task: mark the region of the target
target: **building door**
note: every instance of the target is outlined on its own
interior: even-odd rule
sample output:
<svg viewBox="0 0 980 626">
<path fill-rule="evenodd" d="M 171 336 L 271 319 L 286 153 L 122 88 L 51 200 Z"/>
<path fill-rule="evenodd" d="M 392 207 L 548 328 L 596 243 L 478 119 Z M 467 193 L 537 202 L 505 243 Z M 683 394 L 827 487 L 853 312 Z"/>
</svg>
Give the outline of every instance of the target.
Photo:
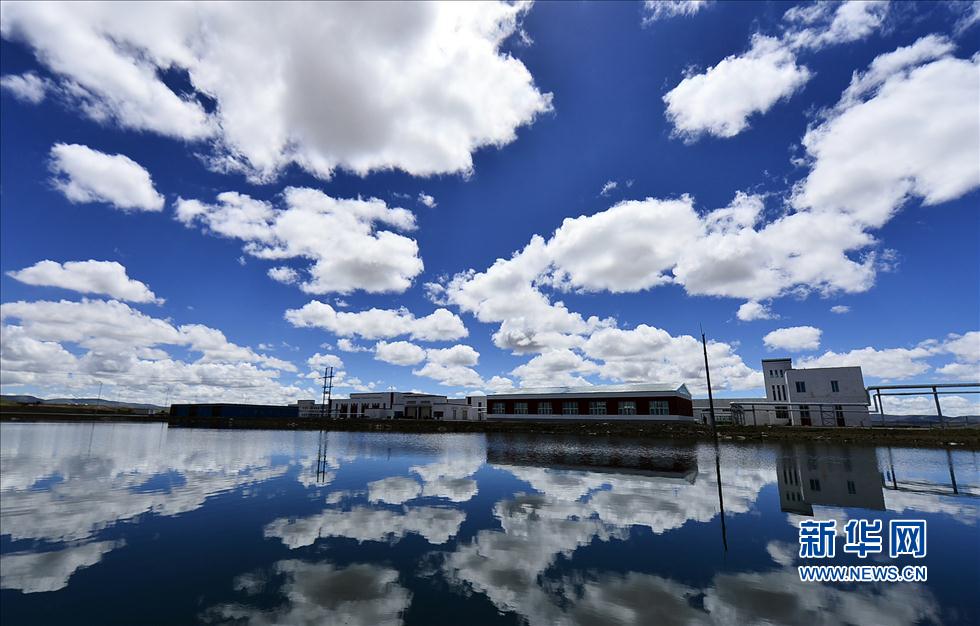
<svg viewBox="0 0 980 626">
<path fill-rule="evenodd" d="M 801 425 L 804 426 L 810 426 L 812 425 L 812 421 L 810 417 L 801 417 Z"/>
</svg>

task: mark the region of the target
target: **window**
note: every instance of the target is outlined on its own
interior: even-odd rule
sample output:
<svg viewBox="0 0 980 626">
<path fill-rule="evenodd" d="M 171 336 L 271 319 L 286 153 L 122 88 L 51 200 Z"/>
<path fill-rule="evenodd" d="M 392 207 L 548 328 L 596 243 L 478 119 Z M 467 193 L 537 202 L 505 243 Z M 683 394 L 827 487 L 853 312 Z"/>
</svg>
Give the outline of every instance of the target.
<svg viewBox="0 0 980 626">
<path fill-rule="evenodd" d="M 618 411 L 620 415 L 636 415 L 636 405 L 635 401 L 620 401 L 619 404 L 619 411 Z"/>
<path fill-rule="evenodd" d="M 810 408 L 808 405 L 800 405 L 799 409 L 800 413 L 800 417 L 804 419 L 808 419 L 811 417 Z"/>
<path fill-rule="evenodd" d="M 579 414 L 578 403 L 574 401 L 564 401 L 562 411 L 564 415 L 575 415 Z"/>
<path fill-rule="evenodd" d="M 607 415 L 606 405 L 606 401 L 589 401 L 589 415 Z"/>
<path fill-rule="evenodd" d="M 786 389 L 785 385 L 780 385 L 781 395 L 781 400 L 786 402 L 787 398 Z"/>
<path fill-rule="evenodd" d="M 442 419 L 444 416 L 444 412 L 442 411 L 434 411 L 433 414 L 435 419 Z"/>
<path fill-rule="evenodd" d="M 789 419 L 789 412 L 787 406 L 776 406 L 775 409 L 775 413 L 776 419 Z"/>
<path fill-rule="evenodd" d="M 505 414 L 505 402 L 493 402 L 492 407 L 491 414 Z"/>
<path fill-rule="evenodd" d="M 772 399 L 775 400 L 777 399 L 777 395 L 776 386 L 774 385 L 771 386 L 772 394 Z"/>
<path fill-rule="evenodd" d="M 820 483 L 819 479 L 810 479 L 809 482 L 810 487 L 812 491 L 819 491 L 821 490 Z"/>
<path fill-rule="evenodd" d="M 831 380 L 831 388 L 832 392 L 837 393 L 839 392 L 839 384 L 837 380 Z"/>
<path fill-rule="evenodd" d="M 552 405 L 550 401 L 546 402 L 538 402 L 537 413 L 543 415 L 548 415 L 552 414 Z"/>
<path fill-rule="evenodd" d="M 806 392 L 806 388 L 805 383 L 804 381 L 796 381 L 795 384 L 796 392 L 799 393 L 804 393 Z"/>
<path fill-rule="evenodd" d="M 667 400 L 651 400 L 649 404 L 649 415 L 669 415 L 669 406 Z"/>
<path fill-rule="evenodd" d="M 849 494 L 854 495 L 856 494 L 856 486 L 854 482 L 855 481 L 849 480 L 847 482 L 847 490 Z"/>
<path fill-rule="evenodd" d="M 514 414 L 528 414 L 528 406 L 527 402 L 515 402 L 514 407 Z"/>
</svg>

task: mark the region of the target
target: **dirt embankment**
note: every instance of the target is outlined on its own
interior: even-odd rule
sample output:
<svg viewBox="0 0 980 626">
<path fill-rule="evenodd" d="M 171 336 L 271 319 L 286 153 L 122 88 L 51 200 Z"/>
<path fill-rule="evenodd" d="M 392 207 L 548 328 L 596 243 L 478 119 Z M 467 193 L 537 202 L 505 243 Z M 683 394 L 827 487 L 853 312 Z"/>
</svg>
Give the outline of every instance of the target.
<svg viewBox="0 0 980 626">
<path fill-rule="evenodd" d="M 29 422 L 33 421 L 74 422 L 99 421 L 149 423 L 166 421 L 171 427 L 285 430 L 318 430 L 415 433 L 482 433 L 553 434 L 591 436 L 613 436 L 642 439 L 713 440 L 713 433 L 709 427 L 695 424 L 640 421 L 630 422 L 581 422 L 386 420 L 345 420 L 254 418 L 245 419 L 223 418 L 174 418 L 164 415 L 140 415 L 132 413 L 69 409 L 51 410 L 47 407 L 5 407 L 0 410 L 0 421 Z M 809 427 L 719 426 L 717 435 L 720 441 L 773 442 L 823 442 L 930 447 L 953 445 L 971 449 L 980 449 L 980 428 L 831 428 Z"/>
</svg>

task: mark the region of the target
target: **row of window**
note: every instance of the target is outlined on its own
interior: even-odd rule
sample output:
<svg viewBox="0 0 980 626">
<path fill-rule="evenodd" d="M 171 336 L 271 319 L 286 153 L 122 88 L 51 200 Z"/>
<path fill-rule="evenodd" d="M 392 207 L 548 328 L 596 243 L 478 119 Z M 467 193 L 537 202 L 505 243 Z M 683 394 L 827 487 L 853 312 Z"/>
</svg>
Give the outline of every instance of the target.
<svg viewBox="0 0 980 626">
<path fill-rule="evenodd" d="M 669 415 L 669 405 L 667 400 L 651 400 L 649 404 L 649 415 Z M 618 401 L 618 415 L 637 415 L 636 401 Z M 589 401 L 589 415 L 607 415 L 607 401 Z M 563 401 L 562 406 L 562 415 L 580 415 L 579 403 L 575 401 Z M 552 402 L 539 402 L 537 408 L 537 415 L 549 415 L 553 413 Z M 529 407 L 528 402 L 514 402 L 513 414 L 524 415 L 529 414 Z M 492 403 L 490 414 L 506 414 L 506 403 L 497 401 Z"/>
<path fill-rule="evenodd" d="M 785 401 L 787 400 L 784 387 L 781 385 L 772 385 L 773 394 L 775 401 Z M 805 381 L 795 381 L 795 388 L 797 393 L 806 393 L 806 385 Z M 839 393 L 839 382 L 836 380 L 830 380 L 832 393 Z"/>
</svg>

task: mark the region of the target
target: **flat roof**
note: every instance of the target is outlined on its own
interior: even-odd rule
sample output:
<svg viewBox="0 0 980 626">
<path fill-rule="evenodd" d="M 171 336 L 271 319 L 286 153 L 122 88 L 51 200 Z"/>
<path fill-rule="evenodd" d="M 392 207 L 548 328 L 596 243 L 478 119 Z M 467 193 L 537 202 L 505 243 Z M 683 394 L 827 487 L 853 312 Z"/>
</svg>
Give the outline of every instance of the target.
<svg viewBox="0 0 980 626">
<path fill-rule="evenodd" d="M 568 395 L 618 393 L 644 393 L 648 392 L 657 393 L 672 392 L 690 396 L 685 384 L 671 383 L 654 383 L 640 383 L 601 385 L 575 386 L 565 386 L 526 388 L 518 388 L 501 391 L 487 395 L 492 396 L 504 395 L 508 396 L 517 395 Z"/>
</svg>

